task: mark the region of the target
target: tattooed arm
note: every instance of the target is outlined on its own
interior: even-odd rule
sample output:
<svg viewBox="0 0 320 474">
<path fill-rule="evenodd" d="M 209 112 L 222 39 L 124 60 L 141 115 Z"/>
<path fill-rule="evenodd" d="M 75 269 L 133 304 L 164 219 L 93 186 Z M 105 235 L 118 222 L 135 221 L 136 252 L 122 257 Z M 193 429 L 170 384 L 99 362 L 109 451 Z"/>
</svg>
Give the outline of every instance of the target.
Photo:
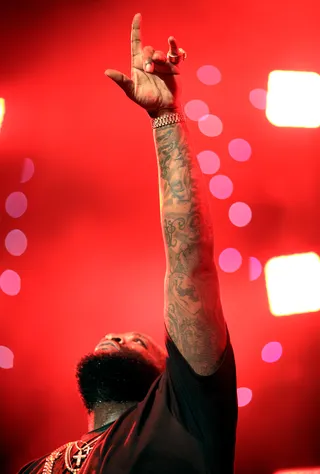
<svg viewBox="0 0 320 474">
<path fill-rule="evenodd" d="M 175 124 L 155 130 L 154 135 L 159 167 L 160 195 L 162 223 L 167 258 L 165 320 L 168 332 L 183 356 L 198 374 L 209 375 L 217 369 L 222 354 L 226 345 L 226 329 L 221 309 L 217 276 L 213 260 L 213 237 L 209 211 L 198 165 L 190 150 L 185 124 Z M 180 84 L 179 78 L 180 74 L 179 65 L 168 60 L 166 54 L 149 46 L 143 47 L 141 36 L 141 14 L 136 14 L 133 19 L 131 33 L 131 78 L 118 71 L 108 69 L 105 74 L 121 87 L 129 98 L 153 116 L 161 115 L 165 111 L 172 111 L 179 108 Z M 175 38 L 170 36 L 168 40 L 170 56 L 179 56 L 180 52 Z"/>
<path fill-rule="evenodd" d="M 196 159 L 190 149 L 186 125 L 179 123 L 154 130 L 154 138 L 158 160 L 162 227 L 165 246 L 167 265 L 165 281 L 165 323 L 169 334 L 181 353 L 197 374 L 210 375 L 217 369 L 226 344 L 226 328 L 221 307 L 216 269 L 213 260 L 213 238 L 209 207 L 200 169 Z"/>
</svg>

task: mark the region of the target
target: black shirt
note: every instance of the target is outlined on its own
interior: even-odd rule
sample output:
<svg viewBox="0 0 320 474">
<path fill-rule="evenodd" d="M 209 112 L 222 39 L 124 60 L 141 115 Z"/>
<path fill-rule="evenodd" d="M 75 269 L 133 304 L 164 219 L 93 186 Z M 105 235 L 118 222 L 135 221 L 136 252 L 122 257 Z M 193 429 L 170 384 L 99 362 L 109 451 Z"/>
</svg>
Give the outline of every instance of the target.
<svg viewBox="0 0 320 474">
<path fill-rule="evenodd" d="M 144 400 L 128 410 L 113 423 L 85 435 L 81 439 L 88 442 L 101 434 L 92 451 L 82 465 L 81 474 L 180 474 L 233 474 L 237 416 L 236 372 L 233 351 L 229 339 L 223 361 L 219 369 L 213 375 L 207 376 L 197 375 L 182 356 L 167 333 L 166 342 L 168 357 L 165 371 L 153 384 Z M 37 474 L 42 472 L 46 458 L 44 457 L 29 464 L 20 470 L 19 474 Z M 54 464 L 53 473 L 68 473 L 62 454 Z M 73 448 L 72 455 L 76 454 L 77 449 Z"/>
</svg>

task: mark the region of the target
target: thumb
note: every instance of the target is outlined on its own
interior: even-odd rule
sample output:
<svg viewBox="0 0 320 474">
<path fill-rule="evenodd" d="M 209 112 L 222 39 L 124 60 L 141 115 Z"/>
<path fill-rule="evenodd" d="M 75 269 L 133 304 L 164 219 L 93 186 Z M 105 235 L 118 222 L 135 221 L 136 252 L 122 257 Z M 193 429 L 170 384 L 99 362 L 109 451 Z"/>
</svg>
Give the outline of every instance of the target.
<svg viewBox="0 0 320 474">
<path fill-rule="evenodd" d="M 133 89 L 134 91 L 133 81 L 127 76 L 120 72 L 116 70 L 107 69 L 105 72 L 105 75 L 114 81 L 120 87 L 121 87 L 128 96 L 132 95 Z"/>
</svg>

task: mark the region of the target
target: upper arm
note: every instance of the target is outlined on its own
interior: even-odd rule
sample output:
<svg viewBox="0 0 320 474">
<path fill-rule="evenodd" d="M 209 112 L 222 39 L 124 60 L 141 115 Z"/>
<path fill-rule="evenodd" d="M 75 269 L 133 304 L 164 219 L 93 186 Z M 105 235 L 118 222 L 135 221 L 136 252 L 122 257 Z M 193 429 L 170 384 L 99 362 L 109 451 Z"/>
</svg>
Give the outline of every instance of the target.
<svg viewBox="0 0 320 474">
<path fill-rule="evenodd" d="M 182 355 L 196 373 L 200 375 L 211 375 L 217 370 L 227 343 L 227 332 L 222 310 L 219 293 L 219 285 L 215 267 L 208 273 L 187 273 L 182 267 L 180 272 L 176 270 L 166 275 L 165 284 L 165 322 L 168 333 Z"/>
</svg>

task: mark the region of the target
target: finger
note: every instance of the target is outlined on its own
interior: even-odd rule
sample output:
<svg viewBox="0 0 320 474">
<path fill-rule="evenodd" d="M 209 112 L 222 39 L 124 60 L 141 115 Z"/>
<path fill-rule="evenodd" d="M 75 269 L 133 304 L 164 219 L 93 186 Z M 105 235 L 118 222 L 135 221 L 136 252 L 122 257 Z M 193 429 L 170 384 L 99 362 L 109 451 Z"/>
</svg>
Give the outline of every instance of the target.
<svg viewBox="0 0 320 474">
<path fill-rule="evenodd" d="M 167 58 L 165 54 L 161 51 L 155 51 L 152 58 L 153 62 L 157 64 L 162 65 L 166 63 L 167 62 Z"/>
<path fill-rule="evenodd" d="M 111 79 L 122 89 L 123 89 L 126 94 L 130 97 L 132 94 L 134 90 L 134 85 L 132 80 L 127 76 L 120 72 L 116 70 L 113 70 L 109 69 L 105 71 L 105 75 L 109 77 Z"/>
<path fill-rule="evenodd" d="M 143 48 L 143 67 L 146 72 L 151 73 L 154 71 L 153 55 L 155 51 L 154 50 L 151 46 L 146 46 L 148 47 Z"/>
<path fill-rule="evenodd" d="M 176 39 L 172 36 L 171 35 L 168 39 L 169 49 L 169 53 L 173 55 L 177 55 L 179 54 L 179 50 L 178 45 Z"/>
<path fill-rule="evenodd" d="M 132 59 L 133 61 L 134 57 L 142 53 L 142 49 L 141 28 L 141 14 L 136 14 L 133 19 L 131 33 L 131 53 Z"/>
</svg>

